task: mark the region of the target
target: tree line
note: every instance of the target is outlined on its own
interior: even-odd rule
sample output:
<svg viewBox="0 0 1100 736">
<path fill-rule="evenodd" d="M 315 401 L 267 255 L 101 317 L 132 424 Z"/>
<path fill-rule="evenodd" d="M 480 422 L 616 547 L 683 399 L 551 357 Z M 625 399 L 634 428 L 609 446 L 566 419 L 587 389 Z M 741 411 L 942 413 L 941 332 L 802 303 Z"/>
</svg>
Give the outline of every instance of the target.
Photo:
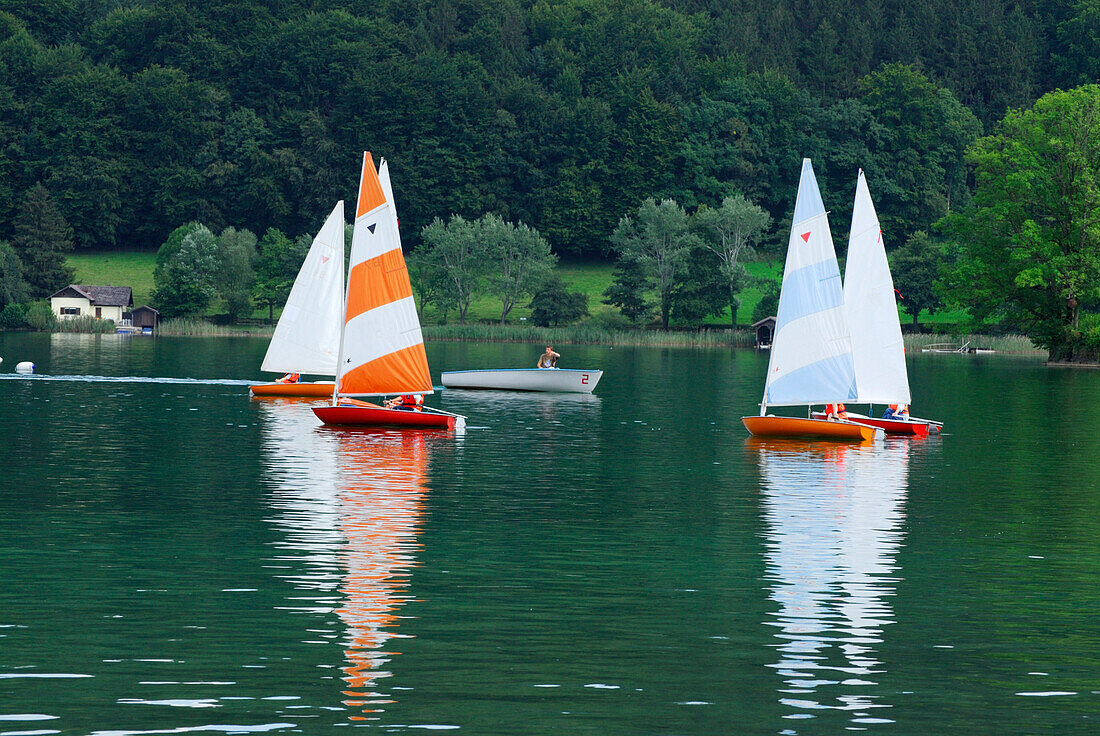
<svg viewBox="0 0 1100 736">
<path fill-rule="evenodd" d="M 1096 228 L 1090 188 L 1096 166 L 1091 90 L 1100 73 L 1096 2 L 839 3 L 613 0 L 420 2 L 289 2 L 270 5 L 57 0 L 50 3 L 0 3 L 0 242 L 0 297 L 17 302 L 58 249 L 152 249 L 173 240 L 180 222 L 204 223 L 209 233 L 188 242 L 197 255 L 244 253 L 243 232 L 265 233 L 251 248 L 260 260 L 267 232 L 309 232 L 352 180 L 363 148 L 388 156 L 409 245 L 422 257 L 424 293 L 464 318 L 461 287 L 439 288 L 440 263 L 427 256 L 456 232 L 474 232 L 490 218 L 538 233 L 554 256 L 620 256 L 615 284 L 605 298 L 640 319 L 655 311 L 663 322 L 713 310 L 720 293 L 730 307 L 738 286 L 718 252 L 705 245 L 702 217 L 740 196 L 775 225 L 761 234 L 761 248 L 780 245 L 793 202 L 798 160 L 813 157 L 828 209 L 843 221 L 856 168 L 866 170 L 900 281 L 911 275 L 912 313 L 948 300 L 985 319 L 1024 329 L 1057 356 L 1095 355 L 1091 269 Z M 666 227 L 677 231 L 680 255 L 670 260 L 640 244 Z M 49 200 L 54 214 L 33 228 L 58 234 L 28 251 L 27 226 Z M 229 286 L 213 284 L 200 293 L 234 311 Z M 278 299 L 259 290 L 248 297 L 274 308 Z M 1012 169 L 1040 166 L 1025 182 Z"/>
<path fill-rule="evenodd" d="M 967 204 L 932 223 L 932 232 L 916 231 L 891 254 L 895 281 L 910 297 L 902 304 L 915 320 L 922 310 L 946 303 L 967 308 L 975 321 L 1024 331 L 1056 361 L 1096 361 L 1100 356 L 1100 84 L 1044 94 L 1030 109 L 1011 112 L 992 134 L 974 141 L 965 154 L 975 178 L 974 194 Z M 674 200 L 649 198 L 619 220 L 608 242 L 618 257 L 615 279 L 604 298 L 633 322 L 644 321 L 656 309 L 665 328 L 673 315 L 685 323 L 738 307 L 738 293 L 749 280 L 742 262 L 765 242 L 771 215 L 741 194 L 725 198 L 717 209 L 701 204 L 692 214 Z M 427 224 L 409 261 L 420 310 L 431 303 L 444 313 L 453 308 L 462 322 L 474 296 L 487 290 L 500 298 L 502 323 L 523 297 L 531 296 L 536 319 L 545 324 L 575 321 L 587 312 L 587 304 L 550 275 L 555 258 L 547 241 L 533 228 L 489 213 L 469 222 L 459 214 Z M 311 241 L 307 234 L 292 240 L 271 227 L 259 241 L 250 231 L 227 227 L 217 236 L 207 226 L 192 222 L 173 231 L 157 252 L 154 300 L 167 316 L 201 313 L 217 300 L 230 317 L 250 313 L 256 303 L 266 304 L 270 315 L 283 303 Z M 26 197 L 13 223 L 13 242 L 0 241 L 0 323 L 16 327 L 33 316 L 20 301 L 59 289 L 72 278 L 63 256 L 72 246 L 72 233 L 46 187 L 38 185 Z M 48 308 L 38 307 L 34 319 L 46 319 Z M 775 304 L 775 283 L 763 305 Z"/>
<path fill-rule="evenodd" d="M 690 210 L 742 193 L 780 221 L 790 209 L 795 188 L 785 173 L 804 155 L 819 161 L 825 191 L 845 191 L 857 161 L 880 196 L 883 221 L 907 237 L 967 200 L 962 150 L 1009 108 L 1028 106 L 1043 90 L 1096 78 L 1098 52 L 1092 3 L 933 0 L 928 3 L 667 0 L 442 0 L 424 3 L 292 0 L 275 4 L 201 3 L 185 0 L 0 3 L 0 239 L 11 240 L 14 216 L 30 189 L 41 182 L 54 197 L 79 249 L 154 249 L 183 221 L 289 233 L 309 231 L 333 200 L 347 197 L 363 149 L 388 157 L 412 242 L 435 217 L 456 213 L 471 221 L 485 212 L 538 229 L 558 255 L 603 255 L 618 219 L 646 198 L 673 199 Z M 829 208 L 846 209 L 840 197 Z"/>
</svg>

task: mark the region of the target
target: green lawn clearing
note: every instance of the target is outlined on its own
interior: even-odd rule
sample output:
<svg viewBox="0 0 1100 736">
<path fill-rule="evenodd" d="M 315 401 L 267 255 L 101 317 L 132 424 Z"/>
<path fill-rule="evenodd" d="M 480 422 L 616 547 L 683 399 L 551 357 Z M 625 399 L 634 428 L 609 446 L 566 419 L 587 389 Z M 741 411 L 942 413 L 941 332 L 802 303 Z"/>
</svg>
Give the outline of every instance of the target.
<svg viewBox="0 0 1100 736">
<path fill-rule="evenodd" d="M 68 263 L 76 270 L 75 284 L 129 286 L 133 289 L 134 307 L 150 303 L 156 254 L 151 252 L 128 252 L 105 251 L 76 253 L 68 256 Z M 603 293 L 613 280 L 614 263 L 568 261 L 561 263 L 555 268 L 569 290 L 587 294 L 590 313 L 613 312 L 615 308 L 602 304 Z M 491 295 L 482 295 L 474 300 L 467 315 L 467 324 L 499 320 L 501 311 L 500 299 Z M 763 294 L 761 287 L 753 286 L 742 291 L 737 323 L 742 326 L 751 324 L 753 311 Z M 930 316 L 926 311 L 921 313 L 920 324 L 955 324 L 965 320 L 965 311 L 940 311 Z M 757 261 L 745 264 L 749 273 L 756 278 L 778 279 L 782 263 Z M 509 323 L 522 324 L 532 311 L 524 299 L 509 314 Z M 724 314 L 707 320 L 708 325 L 724 328 L 730 325 L 728 309 Z M 439 315 L 430 306 L 424 319 L 427 324 L 439 323 Z M 253 318 L 267 319 L 267 309 L 258 307 Z M 903 325 L 912 322 L 910 315 L 900 313 Z M 457 322 L 457 314 L 451 310 L 447 320 L 452 323 Z"/>
<path fill-rule="evenodd" d="M 84 285 L 113 286 L 128 286 L 132 288 L 135 307 L 150 304 L 153 287 L 153 272 L 156 254 L 152 252 L 127 252 L 106 251 L 102 252 L 82 252 L 69 255 L 67 259 L 68 265 L 75 269 L 74 283 Z"/>
</svg>

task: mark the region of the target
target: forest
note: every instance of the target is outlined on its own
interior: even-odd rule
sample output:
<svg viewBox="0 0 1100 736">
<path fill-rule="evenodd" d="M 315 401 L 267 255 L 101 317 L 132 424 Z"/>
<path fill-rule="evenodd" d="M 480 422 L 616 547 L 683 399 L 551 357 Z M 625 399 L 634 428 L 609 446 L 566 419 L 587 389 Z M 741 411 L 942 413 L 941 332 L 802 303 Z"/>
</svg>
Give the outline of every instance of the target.
<svg viewBox="0 0 1100 736">
<path fill-rule="evenodd" d="M 1074 87 L 1100 77 L 1100 1 L 932 0 L 920 4 L 887 0 L 664 0 L 374 0 L 276 0 L 272 2 L 169 0 L 0 0 L 0 240 L 11 240 L 18 210 L 39 183 L 52 195 L 78 249 L 157 250 L 180 224 L 199 221 L 217 233 L 229 226 L 264 234 L 271 226 L 293 237 L 316 230 L 337 199 L 352 199 L 362 150 L 389 159 L 406 247 L 415 247 L 425 224 L 456 214 L 472 220 L 487 213 L 537 229 L 559 257 L 607 257 L 616 224 L 647 198 L 672 198 L 689 211 L 740 194 L 769 212 L 778 233 L 790 210 L 801 157 L 813 157 L 829 208 L 846 218 L 858 168 L 865 169 L 890 243 L 896 245 L 969 201 L 972 186 L 963 152 L 1013 109 L 1028 107 L 1047 90 Z"/>
</svg>

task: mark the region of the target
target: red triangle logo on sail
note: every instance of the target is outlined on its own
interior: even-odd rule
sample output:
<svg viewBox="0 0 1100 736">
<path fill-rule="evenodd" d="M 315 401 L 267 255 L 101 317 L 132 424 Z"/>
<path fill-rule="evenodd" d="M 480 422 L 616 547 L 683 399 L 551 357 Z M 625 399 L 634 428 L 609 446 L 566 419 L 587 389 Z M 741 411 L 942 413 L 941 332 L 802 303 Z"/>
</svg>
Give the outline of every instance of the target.
<svg viewBox="0 0 1100 736">
<path fill-rule="evenodd" d="M 327 262 L 330 258 L 331 257 L 326 256 L 322 256 L 322 264 L 327 263 Z"/>
<path fill-rule="evenodd" d="M 804 241 L 808 243 L 809 238 L 811 234 L 811 232 L 806 232 L 801 235 L 801 237 Z"/>
</svg>

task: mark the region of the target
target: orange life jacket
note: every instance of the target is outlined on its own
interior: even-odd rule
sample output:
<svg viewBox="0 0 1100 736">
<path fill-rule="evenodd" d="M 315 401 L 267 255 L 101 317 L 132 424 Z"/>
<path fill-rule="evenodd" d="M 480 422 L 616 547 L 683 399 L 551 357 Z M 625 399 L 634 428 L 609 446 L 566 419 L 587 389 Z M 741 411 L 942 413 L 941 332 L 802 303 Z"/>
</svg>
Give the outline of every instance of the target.
<svg viewBox="0 0 1100 736">
<path fill-rule="evenodd" d="M 828 415 L 836 414 L 838 416 L 846 413 L 845 405 L 841 403 L 842 404 L 830 404 L 826 405 L 825 409 L 825 413 Z"/>
<path fill-rule="evenodd" d="M 300 374 L 294 373 L 288 373 L 282 378 L 278 380 L 278 382 L 287 384 L 294 383 L 298 383 L 300 379 Z"/>
<path fill-rule="evenodd" d="M 397 408 L 417 410 L 422 409 L 423 402 L 422 398 L 418 401 L 414 395 L 402 395 L 397 398 L 393 408 Z"/>
</svg>

